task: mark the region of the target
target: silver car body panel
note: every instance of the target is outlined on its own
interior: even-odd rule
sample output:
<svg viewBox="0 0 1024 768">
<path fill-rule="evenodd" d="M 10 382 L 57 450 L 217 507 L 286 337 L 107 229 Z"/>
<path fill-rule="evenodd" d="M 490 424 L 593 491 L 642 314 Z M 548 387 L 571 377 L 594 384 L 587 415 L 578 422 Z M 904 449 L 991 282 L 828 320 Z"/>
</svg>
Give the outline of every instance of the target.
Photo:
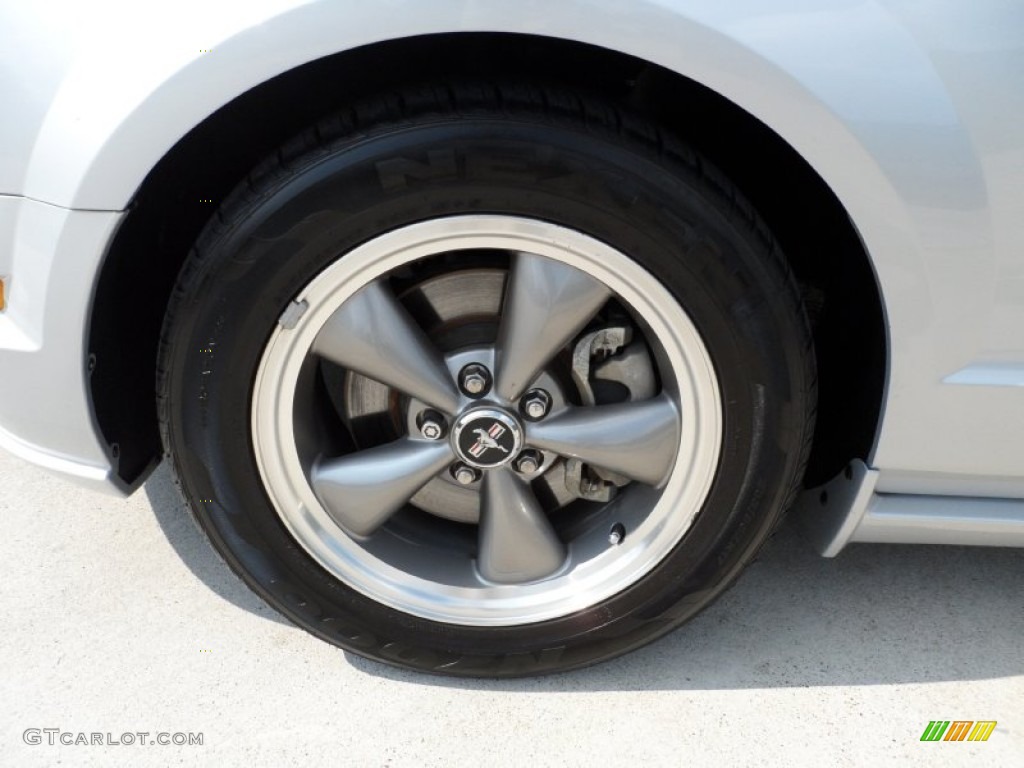
<svg viewBox="0 0 1024 768">
<path fill-rule="evenodd" d="M 0 276 L 6 277 L 9 296 L 6 311 L 0 314 L 0 448 L 98 489 L 117 492 L 112 462 L 93 420 L 87 387 L 88 367 L 86 341 L 95 277 L 103 256 L 122 214 L 116 212 L 71 210 L 25 198 L 0 195 Z"/>
<path fill-rule="evenodd" d="M 184 134 L 230 100 L 278 74 L 318 58 L 374 42 L 430 33 L 490 31 L 543 35 L 588 43 L 640 57 L 704 84 L 763 121 L 792 146 L 829 185 L 854 221 L 873 264 L 886 308 L 890 356 L 883 418 L 869 463 L 874 488 L 863 505 L 829 513 L 842 523 L 859 514 L 857 534 L 921 541 L 921 526 L 880 513 L 899 494 L 915 497 L 914 511 L 928 508 L 928 497 L 1024 498 L 1024 131 L 1024 5 L 1017 0 L 858 0 L 738 0 L 724 4 L 692 0 L 525 0 L 393 0 L 388 2 L 269 0 L 240 4 L 184 0 L 157 14 L 152 5 L 106 0 L 83 4 L 53 0 L 0 7 L 0 86 L 8 118 L 0 123 L 0 253 L 0 276 L 10 279 L 9 309 L 0 316 L 0 445 L 90 481 L 109 484 L 111 462 L 89 414 L 84 346 L 93 282 L 119 217 L 151 168 Z M 948 502 L 935 498 L 936 519 L 947 520 Z"/>
<path fill-rule="evenodd" d="M 887 493 L 878 488 L 881 474 L 858 460 L 851 463 L 844 472 L 825 485 L 804 493 L 795 506 L 808 538 L 825 557 L 835 556 L 849 543 L 914 543 L 1024 547 L 1024 499 Z"/>
</svg>

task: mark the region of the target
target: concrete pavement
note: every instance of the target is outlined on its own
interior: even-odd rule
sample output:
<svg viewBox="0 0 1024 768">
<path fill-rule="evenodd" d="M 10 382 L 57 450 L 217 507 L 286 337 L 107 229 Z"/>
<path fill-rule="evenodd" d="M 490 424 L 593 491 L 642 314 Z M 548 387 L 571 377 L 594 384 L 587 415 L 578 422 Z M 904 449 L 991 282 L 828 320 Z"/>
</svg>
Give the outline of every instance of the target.
<svg viewBox="0 0 1024 768">
<path fill-rule="evenodd" d="M 163 467 L 128 501 L 88 493 L 3 454 L 0 458 L 0 560 L 4 572 L 0 598 L 0 765 L 431 766 L 737 766 L 1024 765 L 1024 550 L 855 545 L 835 560 L 820 559 L 787 525 L 731 592 L 689 625 L 642 651 L 590 670 L 559 676 L 511 682 L 445 680 L 394 670 L 334 649 L 279 619 L 241 584 L 214 553 L 188 518 Z M 998 727 L 986 743 L 919 742 L 927 723 L 934 719 L 997 720 Z M 48 745 L 45 727 L 76 735 L 148 732 L 141 745 Z M 202 733 L 203 745 L 149 745 L 161 733 Z M 40 729 L 40 744 L 25 744 L 25 729 Z"/>
</svg>

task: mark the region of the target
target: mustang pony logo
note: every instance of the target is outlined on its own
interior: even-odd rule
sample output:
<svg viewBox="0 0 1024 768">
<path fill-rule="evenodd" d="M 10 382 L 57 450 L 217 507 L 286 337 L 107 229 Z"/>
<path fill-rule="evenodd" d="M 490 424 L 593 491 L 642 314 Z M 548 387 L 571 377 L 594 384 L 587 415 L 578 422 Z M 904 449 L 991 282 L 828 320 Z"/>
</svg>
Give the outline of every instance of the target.
<svg viewBox="0 0 1024 768">
<path fill-rule="evenodd" d="M 497 443 L 496 439 L 506 431 L 505 427 L 496 422 L 492 424 L 489 430 L 478 428 L 472 431 L 477 435 L 477 440 L 470 448 L 468 453 L 475 458 L 479 458 L 486 450 L 494 448 L 499 450 L 506 454 L 509 453 L 508 449 Z"/>
</svg>

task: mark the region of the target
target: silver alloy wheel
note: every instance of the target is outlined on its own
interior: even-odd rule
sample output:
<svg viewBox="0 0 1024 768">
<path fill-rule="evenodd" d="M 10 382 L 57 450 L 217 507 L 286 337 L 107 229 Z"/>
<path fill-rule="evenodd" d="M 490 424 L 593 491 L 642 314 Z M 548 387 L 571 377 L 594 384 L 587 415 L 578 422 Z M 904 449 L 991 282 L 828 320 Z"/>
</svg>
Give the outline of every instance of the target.
<svg viewBox="0 0 1024 768">
<path fill-rule="evenodd" d="M 622 253 L 582 233 L 537 220 L 500 215 L 466 215 L 421 222 L 381 235 L 342 256 L 313 280 L 288 309 L 266 345 L 253 389 L 252 424 L 255 455 L 264 487 L 289 533 L 325 570 L 354 589 L 393 609 L 431 620 L 471 626 L 513 626 L 565 616 L 607 599 L 643 577 L 682 540 L 710 489 L 720 454 L 722 411 L 717 380 L 704 344 L 685 312 L 656 278 Z M 571 526 L 554 526 L 527 482 L 505 461 L 479 471 L 480 522 L 477 547 L 448 549 L 434 537 L 412 542 L 407 531 L 392 531 L 389 521 L 423 486 L 450 470 L 460 449 L 450 436 L 433 441 L 412 430 L 395 441 L 335 456 L 309 447 L 318 417 L 300 391 L 303 374 L 320 358 L 385 384 L 408 399 L 442 413 L 450 425 L 463 425 L 484 405 L 522 432 L 521 447 L 581 461 L 631 480 L 606 504 L 587 503 L 587 513 Z M 458 376 L 466 361 L 458 355 L 443 356 L 405 310 L 382 278 L 399 268 L 438 254 L 481 249 L 512 253 L 509 282 L 496 344 L 473 357 L 494 373 L 493 390 L 478 400 L 459 391 Z M 661 392 L 647 400 L 589 407 L 559 401 L 536 423 L 517 417 L 516 402 L 546 372 L 552 357 L 578 335 L 610 297 L 625 306 L 651 346 L 661 379 Z"/>
</svg>

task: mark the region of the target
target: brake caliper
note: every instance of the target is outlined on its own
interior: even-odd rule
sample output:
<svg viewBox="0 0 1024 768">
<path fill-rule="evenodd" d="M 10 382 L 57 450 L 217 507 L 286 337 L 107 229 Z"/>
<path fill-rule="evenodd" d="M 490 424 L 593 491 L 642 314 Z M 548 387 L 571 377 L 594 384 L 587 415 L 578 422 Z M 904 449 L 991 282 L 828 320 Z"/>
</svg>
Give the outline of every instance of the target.
<svg viewBox="0 0 1024 768">
<path fill-rule="evenodd" d="M 649 351 L 641 337 L 634 340 L 633 328 L 622 325 L 611 325 L 583 335 L 574 348 L 571 376 L 584 406 L 599 405 L 592 381 L 614 382 L 624 387 L 628 393 L 627 402 L 644 400 L 654 396 L 656 389 L 656 379 Z M 629 482 L 629 478 L 605 469 L 588 465 L 577 459 L 567 459 L 564 484 L 572 495 L 586 500 L 604 502 L 614 497 L 618 489 Z"/>
</svg>

